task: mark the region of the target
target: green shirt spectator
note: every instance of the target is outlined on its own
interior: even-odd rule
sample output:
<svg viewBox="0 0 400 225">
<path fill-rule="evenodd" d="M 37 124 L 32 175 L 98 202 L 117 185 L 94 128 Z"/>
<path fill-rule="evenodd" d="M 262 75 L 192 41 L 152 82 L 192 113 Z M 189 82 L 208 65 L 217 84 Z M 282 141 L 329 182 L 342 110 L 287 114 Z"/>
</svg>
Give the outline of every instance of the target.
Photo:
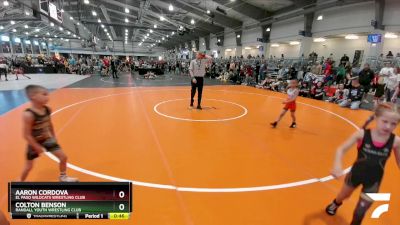
<svg viewBox="0 0 400 225">
<path fill-rule="evenodd" d="M 343 65 L 340 65 L 338 69 L 337 70 L 336 76 L 337 75 L 336 79 L 336 83 L 340 83 L 344 80 L 346 72 L 346 71 Z"/>
</svg>

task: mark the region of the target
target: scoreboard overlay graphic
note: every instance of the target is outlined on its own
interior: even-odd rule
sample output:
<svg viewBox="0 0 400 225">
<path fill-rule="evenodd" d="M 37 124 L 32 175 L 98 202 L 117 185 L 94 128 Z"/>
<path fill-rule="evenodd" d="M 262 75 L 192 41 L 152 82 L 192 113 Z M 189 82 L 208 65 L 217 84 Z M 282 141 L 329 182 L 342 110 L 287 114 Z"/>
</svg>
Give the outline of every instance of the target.
<svg viewBox="0 0 400 225">
<path fill-rule="evenodd" d="M 11 215 L 12 219 L 129 219 L 132 211 L 132 184 L 128 182 L 84 182 L 70 183 L 48 182 L 10 182 L 8 189 L 9 195 L 8 210 Z"/>
</svg>

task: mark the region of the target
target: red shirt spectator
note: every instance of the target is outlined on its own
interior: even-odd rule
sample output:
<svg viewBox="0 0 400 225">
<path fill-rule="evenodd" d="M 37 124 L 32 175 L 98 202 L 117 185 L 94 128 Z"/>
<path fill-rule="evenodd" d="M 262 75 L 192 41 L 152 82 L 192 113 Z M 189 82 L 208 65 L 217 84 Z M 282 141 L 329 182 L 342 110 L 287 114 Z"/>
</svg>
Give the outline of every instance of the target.
<svg viewBox="0 0 400 225">
<path fill-rule="evenodd" d="M 328 76 L 332 74 L 332 67 L 331 62 L 327 61 L 324 73 L 326 77 L 327 76 Z"/>
<path fill-rule="evenodd" d="M 107 58 L 103 58 L 103 64 L 105 67 L 109 67 L 110 65 L 109 60 Z"/>
<path fill-rule="evenodd" d="M 252 68 L 249 66 L 246 68 L 246 72 L 248 76 L 252 76 L 253 74 Z"/>
</svg>

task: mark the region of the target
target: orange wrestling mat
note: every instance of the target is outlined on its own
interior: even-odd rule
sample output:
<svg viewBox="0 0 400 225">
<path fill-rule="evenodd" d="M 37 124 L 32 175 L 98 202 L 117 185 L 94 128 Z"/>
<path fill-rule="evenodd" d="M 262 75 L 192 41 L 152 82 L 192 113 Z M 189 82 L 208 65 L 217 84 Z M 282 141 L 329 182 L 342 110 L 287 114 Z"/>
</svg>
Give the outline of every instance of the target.
<svg viewBox="0 0 400 225">
<path fill-rule="evenodd" d="M 269 123 L 276 119 L 283 106 L 282 101 L 286 96 L 282 94 L 240 86 L 206 86 L 204 92 L 203 111 L 188 109 L 189 87 L 108 88 L 84 89 L 61 89 L 51 93 L 50 106 L 53 112 L 53 121 L 60 144 L 67 154 L 73 169 L 69 168 L 69 174 L 85 181 L 131 180 L 134 184 L 133 213 L 130 221 L 36 220 L 12 220 L 11 224 L 21 225 L 42 224 L 54 225 L 63 224 L 96 224 L 175 225 L 349 225 L 359 194 L 359 190 L 342 206 L 335 217 L 329 217 L 323 211 L 336 195 L 344 182 L 328 178 L 336 148 L 364 122 L 371 112 L 343 109 L 334 104 L 302 98 L 298 98 L 298 128 L 290 129 L 290 115 L 286 116 L 276 130 L 269 127 Z M 23 167 L 26 143 L 22 137 L 22 112 L 28 105 L 26 104 L 5 114 L 0 119 L 0 171 L 0 203 L 2 212 L 7 212 L 7 182 L 17 179 Z M 381 193 L 392 193 L 389 210 L 379 219 L 370 219 L 372 210 L 369 211 L 363 225 L 399 225 L 400 199 L 400 174 L 393 156 L 387 164 L 385 177 L 381 189 Z M 58 181 L 58 164 L 45 155 L 41 155 L 27 181 Z M 355 159 L 356 148 L 346 156 L 344 165 L 348 168 Z M 376 208 L 380 203 L 375 203 L 371 209 Z"/>
</svg>

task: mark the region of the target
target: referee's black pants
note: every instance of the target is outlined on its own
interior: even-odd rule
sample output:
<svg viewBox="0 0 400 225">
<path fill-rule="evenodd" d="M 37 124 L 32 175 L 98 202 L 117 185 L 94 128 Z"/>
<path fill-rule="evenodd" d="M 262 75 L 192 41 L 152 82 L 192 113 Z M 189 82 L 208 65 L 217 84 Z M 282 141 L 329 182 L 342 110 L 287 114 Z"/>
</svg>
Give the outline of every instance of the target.
<svg viewBox="0 0 400 225">
<path fill-rule="evenodd" d="M 112 74 L 113 78 L 118 78 L 117 71 L 117 69 L 115 68 L 112 69 Z"/>
<path fill-rule="evenodd" d="M 193 83 L 193 79 L 192 78 L 191 85 L 191 104 L 189 105 L 193 106 L 194 101 L 194 97 L 196 93 L 196 87 L 198 90 L 198 106 L 201 106 L 202 94 L 203 90 L 204 78 L 202 77 L 193 77 L 195 78 L 197 82 L 195 83 Z"/>
</svg>

